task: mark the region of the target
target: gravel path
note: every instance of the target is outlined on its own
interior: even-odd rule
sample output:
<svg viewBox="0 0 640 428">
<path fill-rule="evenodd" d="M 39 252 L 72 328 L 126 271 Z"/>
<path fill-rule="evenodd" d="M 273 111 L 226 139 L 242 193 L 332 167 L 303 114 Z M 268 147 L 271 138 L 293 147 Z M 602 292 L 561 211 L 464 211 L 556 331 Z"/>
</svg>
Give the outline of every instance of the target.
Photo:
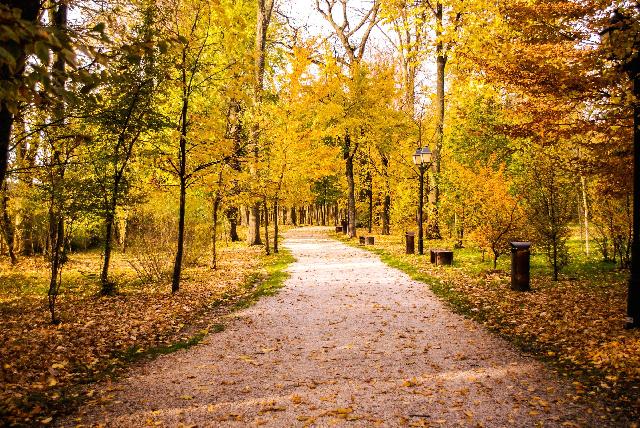
<svg viewBox="0 0 640 428">
<path fill-rule="evenodd" d="M 151 426 L 342 426 L 539 426 L 597 426 L 587 410 L 571 402 L 571 386 L 535 360 L 516 352 L 508 343 L 486 332 L 482 327 L 451 312 L 426 287 L 382 263 L 375 255 L 326 238 L 321 228 L 306 228 L 288 231 L 285 242 L 298 261 L 289 268 L 291 275 L 283 291 L 225 319 L 226 330 L 209 336 L 201 345 L 160 358 L 135 369 L 119 382 L 102 387 L 102 399 L 84 406 L 76 416 L 60 422 L 66 427 L 82 424 L 126 427 Z"/>
</svg>

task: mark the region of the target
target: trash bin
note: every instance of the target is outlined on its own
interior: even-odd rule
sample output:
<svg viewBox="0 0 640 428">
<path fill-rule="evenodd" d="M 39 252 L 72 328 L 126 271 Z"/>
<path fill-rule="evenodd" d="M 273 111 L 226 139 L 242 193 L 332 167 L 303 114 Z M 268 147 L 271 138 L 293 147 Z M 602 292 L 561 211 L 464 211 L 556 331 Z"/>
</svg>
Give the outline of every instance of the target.
<svg viewBox="0 0 640 428">
<path fill-rule="evenodd" d="M 447 250 L 437 250 L 435 253 L 435 264 L 440 266 L 445 265 L 452 265 L 453 259 L 453 251 Z"/>
<path fill-rule="evenodd" d="M 429 251 L 430 257 L 430 263 L 432 264 L 436 264 L 437 260 L 437 256 L 438 252 L 443 251 L 443 249 L 430 249 L 430 253 Z"/>
<path fill-rule="evenodd" d="M 405 232 L 406 252 L 406 254 L 414 254 L 415 252 L 415 233 L 413 232 Z"/>
<path fill-rule="evenodd" d="M 530 250 L 531 242 L 510 242 L 512 247 L 511 284 L 512 290 L 519 291 L 530 291 Z"/>
<path fill-rule="evenodd" d="M 375 241 L 375 237 L 373 236 L 367 236 L 366 239 L 366 245 L 374 245 Z"/>
<path fill-rule="evenodd" d="M 360 236 L 359 239 L 359 244 L 361 245 L 365 245 L 365 238 L 364 236 Z"/>
</svg>

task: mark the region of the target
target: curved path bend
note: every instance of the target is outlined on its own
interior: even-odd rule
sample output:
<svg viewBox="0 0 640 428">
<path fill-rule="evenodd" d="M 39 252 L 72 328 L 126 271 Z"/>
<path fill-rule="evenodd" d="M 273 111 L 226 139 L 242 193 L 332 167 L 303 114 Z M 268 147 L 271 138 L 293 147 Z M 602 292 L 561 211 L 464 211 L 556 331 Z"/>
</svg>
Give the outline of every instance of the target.
<svg viewBox="0 0 640 428">
<path fill-rule="evenodd" d="M 291 276 L 281 292 L 227 318 L 225 331 L 211 335 L 198 346 L 166 356 L 132 370 L 125 378 L 108 387 L 109 400 L 89 404 L 61 425 L 101 425 L 123 427 L 154 426 L 352 426 L 356 427 L 383 426 L 595 426 L 595 416 L 572 401 L 571 386 L 542 364 L 516 351 L 510 344 L 485 331 L 482 327 L 451 312 L 422 284 L 383 264 L 375 255 L 326 238 L 324 228 L 305 228 L 288 231 L 284 244 L 298 260 L 289 269 Z"/>
</svg>

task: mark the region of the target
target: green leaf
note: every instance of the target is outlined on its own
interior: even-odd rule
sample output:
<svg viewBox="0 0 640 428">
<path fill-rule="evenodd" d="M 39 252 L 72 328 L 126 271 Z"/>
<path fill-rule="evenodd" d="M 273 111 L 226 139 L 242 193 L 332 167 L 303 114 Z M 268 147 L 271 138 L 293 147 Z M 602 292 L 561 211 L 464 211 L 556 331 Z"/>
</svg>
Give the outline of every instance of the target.
<svg viewBox="0 0 640 428">
<path fill-rule="evenodd" d="M 17 43 L 21 42 L 18 36 L 12 28 L 6 25 L 2 25 L 1 27 L 0 25 L 0 32 L 2 40 L 11 40 Z"/>
<path fill-rule="evenodd" d="M 16 68 L 16 60 L 11 53 L 4 48 L 0 46 L 0 60 L 2 60 L 2 63 L 6 64 L 11 72 L 14 72 Z"/>
<path fill-rule="evenodd" d="M 43 42 L 39 41 L 35 43 L 34 48 L 35 52 L 37 56 L 43 64 L 49 64 L 50 60 L 50 51 L 48 46 Z"/>
</svg>

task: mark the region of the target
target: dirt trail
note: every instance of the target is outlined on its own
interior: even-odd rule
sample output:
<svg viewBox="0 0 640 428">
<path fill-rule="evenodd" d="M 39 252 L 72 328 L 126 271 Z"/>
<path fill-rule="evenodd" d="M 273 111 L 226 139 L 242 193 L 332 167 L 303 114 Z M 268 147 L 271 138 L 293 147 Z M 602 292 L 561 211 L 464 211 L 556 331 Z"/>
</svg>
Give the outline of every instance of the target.
<svg viewBox="0 0 640 428">
<path fill-rule="evenodd" d="M 541 364 L 517 352 L 508 343 L 486 332 L 482 327 L 451 312 L 424 285 L 383 264 L 375 255 L 326 238 L 319 227 L 288 231 L 285 242 L 298 261 L 290 267 L 291 276 L 282 292 L 228 318 L 225 331 L 210 336 L 200 345 L 158 359 L 134 370 L 118 383 L 109 386 L 113 398 L 101 404 L 91 403 L 61 424 L 71 426 L 80 424 L 134 427 L 147 425 L 182 426 L 349 426 L 564 426 L 596 424 L 587 410 L 571 402 L 571 386 Z"/>
</svg>

